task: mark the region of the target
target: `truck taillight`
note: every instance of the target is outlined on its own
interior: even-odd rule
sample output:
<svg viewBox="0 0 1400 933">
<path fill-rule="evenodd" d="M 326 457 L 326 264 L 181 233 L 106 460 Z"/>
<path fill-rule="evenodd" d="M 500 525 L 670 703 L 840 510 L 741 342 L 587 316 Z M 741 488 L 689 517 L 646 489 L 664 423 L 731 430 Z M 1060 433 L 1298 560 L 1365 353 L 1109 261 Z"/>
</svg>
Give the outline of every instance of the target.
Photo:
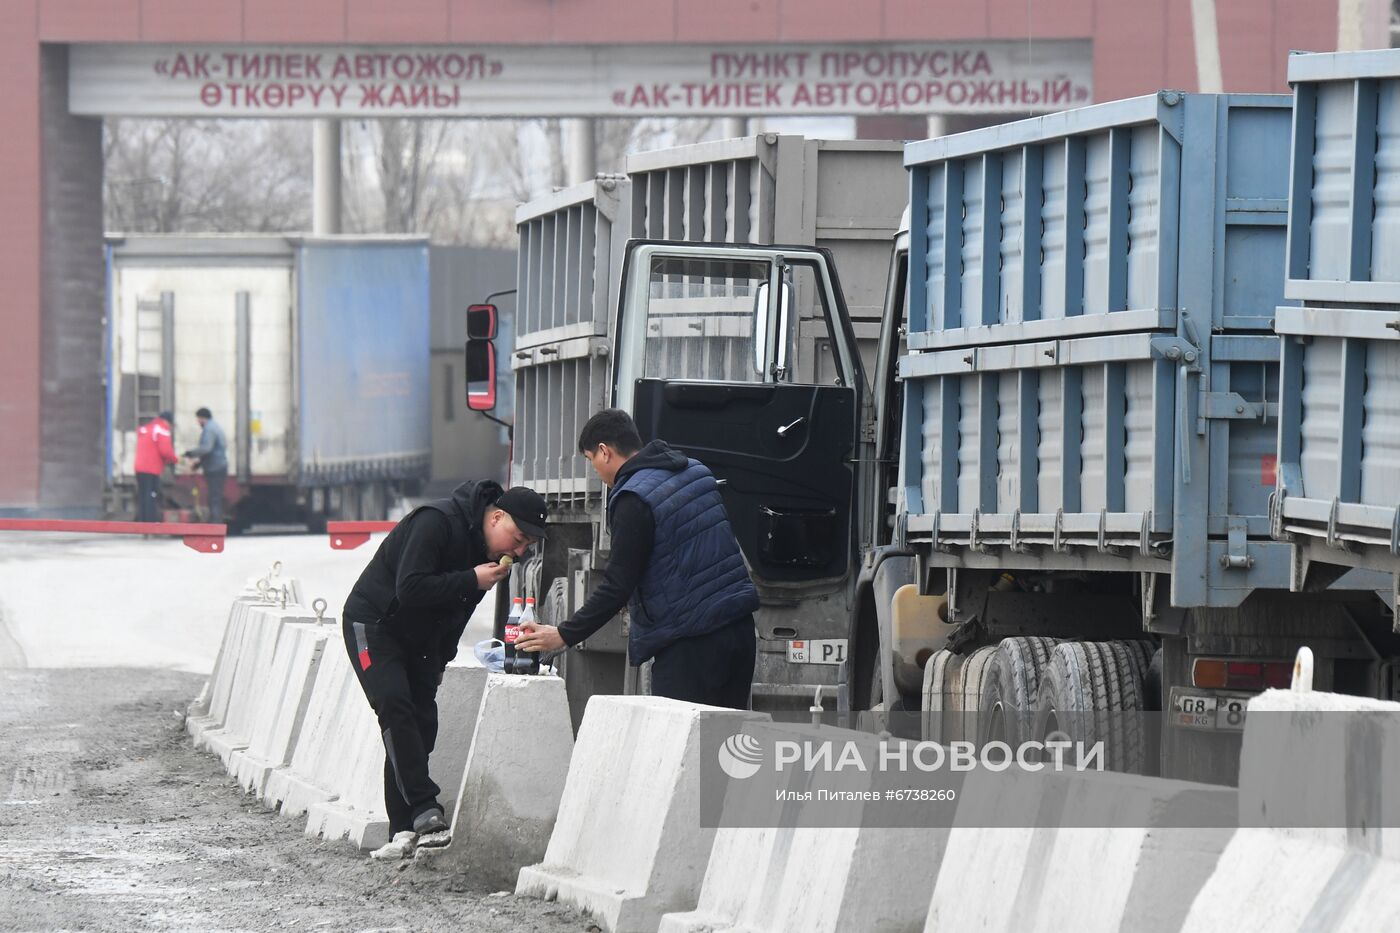
<svg viewBox="0 0 1400 933">
<path fill-rule="evenodd" d="M 1292 668 L 1291 662 L 1281 661 L 1263 662 L 1202 658 L 1194 659 L 1192 670 L 1192 684 L 1197 687 L 1251 691 L 1261 691 L 1268 688 L 1286 688 L 1291 684 Z"/>
</svg>

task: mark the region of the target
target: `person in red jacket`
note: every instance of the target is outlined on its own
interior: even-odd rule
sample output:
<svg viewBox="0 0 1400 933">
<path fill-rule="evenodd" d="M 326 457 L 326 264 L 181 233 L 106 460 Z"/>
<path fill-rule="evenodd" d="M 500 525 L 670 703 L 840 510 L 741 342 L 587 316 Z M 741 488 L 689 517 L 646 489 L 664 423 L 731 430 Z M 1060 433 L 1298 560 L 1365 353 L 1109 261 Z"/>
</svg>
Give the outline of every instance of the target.
<svg viewBox="0 0 1400 933">
<path fill-rule="evenodd" d="M 166 465 L 172 465 L 178 462 L 173 446 L 172 413 L 167 411 L 141 425 L 137 433 L 135 468 L 137 483 L 137 520 L 144 522 L 161 522 L 161 475 Z"/>
</svg>

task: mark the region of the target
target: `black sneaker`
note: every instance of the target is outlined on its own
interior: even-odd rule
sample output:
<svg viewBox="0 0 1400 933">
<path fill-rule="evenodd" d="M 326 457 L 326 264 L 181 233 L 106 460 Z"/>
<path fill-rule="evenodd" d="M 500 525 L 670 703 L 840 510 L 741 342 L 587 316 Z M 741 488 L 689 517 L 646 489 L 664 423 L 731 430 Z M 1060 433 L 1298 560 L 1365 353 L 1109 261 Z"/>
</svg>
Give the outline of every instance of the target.
<svg viewBox="0 0 1400 933">
<path fill-rule="evenodd" d="M 435 807 L 423 812 L 416 817 L 413 824 L 414 831 L 419 834 L 418 846 L 423 847 L 446 846 L 450 841 L 450 828 L 441 809 Z"/>
</svg>

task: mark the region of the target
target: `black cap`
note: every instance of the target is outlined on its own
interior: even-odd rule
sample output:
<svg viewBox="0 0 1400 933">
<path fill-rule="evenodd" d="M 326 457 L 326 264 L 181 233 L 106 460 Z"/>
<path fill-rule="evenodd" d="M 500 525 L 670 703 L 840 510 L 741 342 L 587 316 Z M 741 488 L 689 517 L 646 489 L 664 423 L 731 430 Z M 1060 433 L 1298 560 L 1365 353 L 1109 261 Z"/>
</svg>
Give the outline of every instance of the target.
<svg viewBox="0 0 1400 933">
<path fill-rule="evenodd" d="M 173 422 L 174 417 L 172 412 L 168 411 L 163 411 L 159 413 L 159 418 L 168 422 Z"/>
<path fill-rule="evenodd" d="M 546 502 L 538 493 L 528 487 L 516 486 L 504 492 L 494 505 L 511 515 L 519 529 L 525 534 L 538 539 L 545 539 L 548 510 Z"/>
</svg>

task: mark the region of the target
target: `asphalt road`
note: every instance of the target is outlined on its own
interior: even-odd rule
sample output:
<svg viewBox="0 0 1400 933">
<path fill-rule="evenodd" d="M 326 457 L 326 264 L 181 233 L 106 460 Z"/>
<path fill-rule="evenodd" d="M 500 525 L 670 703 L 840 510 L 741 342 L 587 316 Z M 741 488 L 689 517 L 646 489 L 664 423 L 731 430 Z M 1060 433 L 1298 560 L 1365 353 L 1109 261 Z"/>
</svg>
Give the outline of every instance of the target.
<svg viewBox="0 0 1400 933">
<path fill-rule="evenodd" d="M 349 552 L 330 551 L 324 536 L 232 538 L 224 555 L 199 555 L 174 541 L 6 535 L 0 538 L 0 930 L 385 930 L 586 931 L 597 927 L 564 907 L 490 890 L 426 861 L 375 863 L 346 842 L 325 843 L 303 836 L 304 819 L 282 817 L 244 794 L 213 757 L 195 751 L 183 730 L 182 714 L 212 668 L 232 597 L 248 578 L 264 575 L 274 559 L 283 561 L 284 575 L 300 577 L 307 599 L 323 595 L 336 612 L 375 544 Z M 467 640 L 487 636 L 485 613 L 473 620 Z"/>
</svg>

